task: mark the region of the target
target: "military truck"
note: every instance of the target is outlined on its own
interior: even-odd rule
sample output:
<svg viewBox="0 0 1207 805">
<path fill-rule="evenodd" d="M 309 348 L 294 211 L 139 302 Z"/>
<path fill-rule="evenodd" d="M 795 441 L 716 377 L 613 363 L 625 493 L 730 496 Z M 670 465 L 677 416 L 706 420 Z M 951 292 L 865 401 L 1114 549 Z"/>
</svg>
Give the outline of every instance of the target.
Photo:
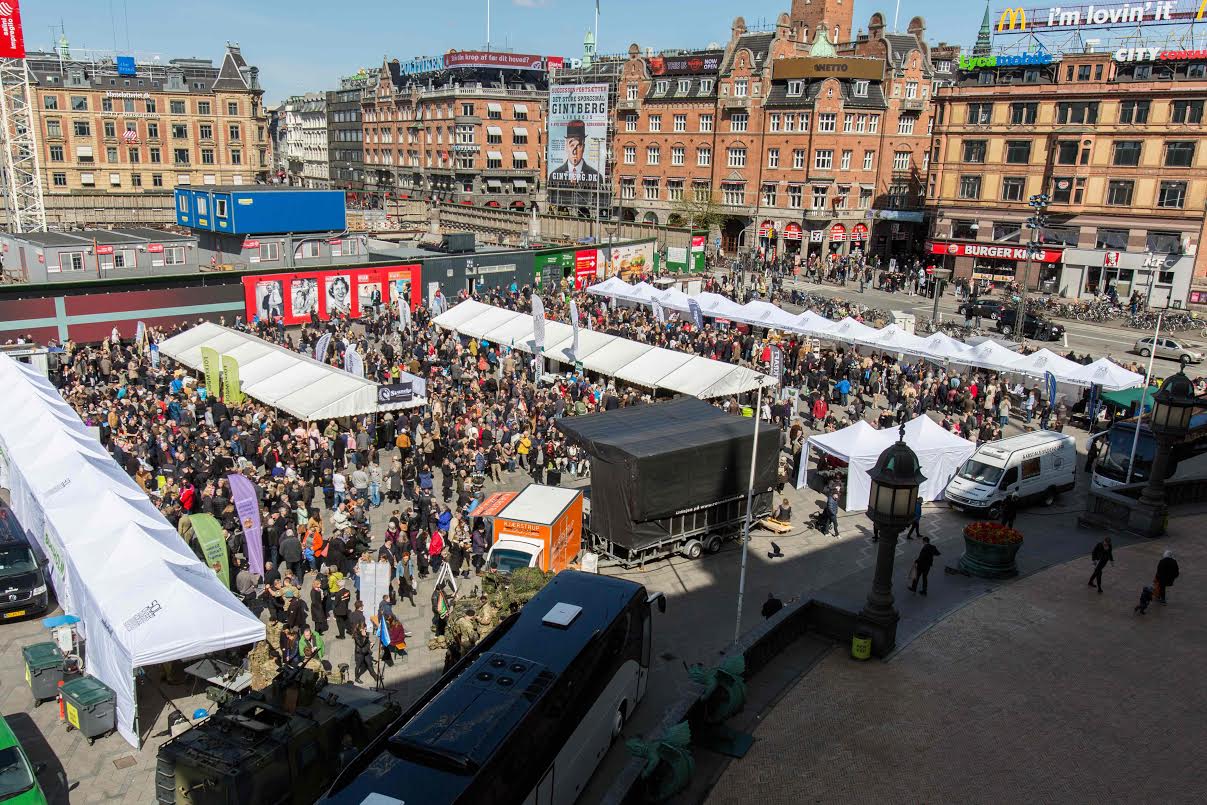
<svg viewBox="0 0 1207 805">
<path fill-rule="evenodd" d="M 309 805 L 328 787 L 345 764 L 387 728 L 400 714 L 402 709 L 384 694 L 349 684 L 325 684 L 325 678 L 305 669 L 284 668 L 269 689 L 245 694 L 223 705 L 216 713 L 159 747 L 156 772 L 156 802 L 160 805 L 271 805 Z"/>
</svg>

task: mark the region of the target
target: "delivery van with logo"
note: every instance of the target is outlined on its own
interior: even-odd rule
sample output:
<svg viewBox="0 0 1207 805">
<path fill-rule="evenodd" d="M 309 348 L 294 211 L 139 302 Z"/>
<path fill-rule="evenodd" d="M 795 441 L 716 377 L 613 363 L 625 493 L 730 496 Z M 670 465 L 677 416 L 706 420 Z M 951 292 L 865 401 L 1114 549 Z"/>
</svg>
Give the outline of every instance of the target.
<svg viewBox="0 0 1207 805">
<path fill-rule="evenodd" d="M 1036 431 L 984 444 L 969 458 L 947 485 L 944 495 L 950 506 L 954 509 L 992 518 L 1000 516 L 1002 503 L 1010 494 L 1017 494 L 1021 502 L 1038 501 L 1050 506 L 1060 493 L 1074 489 L 1077 465 L 1075 441 L 1072 436 L 1051 431 Z"/>
<path fill-rule="evenodd" d="M 482 514 L 475 510 L 470 516 L 488 516 L 492 521 L 492 545 L 486 557 L 486 566 L 491 570 L 505 573 L 520 567 L 534 567 L 556 573 L 568 567 L 577 560 L 581 551 L 582 535 L 583 496 L 581 490 L 531 484 L 509 500 L 483 501 Z"/>
<path fill-rule="evenodd" d="M 49 594 L 43 562 L 38 551 L 33 547 L 11 509 L 0 499 L 0 623 L 43 613 L 49 607 Z"/>
</svg>

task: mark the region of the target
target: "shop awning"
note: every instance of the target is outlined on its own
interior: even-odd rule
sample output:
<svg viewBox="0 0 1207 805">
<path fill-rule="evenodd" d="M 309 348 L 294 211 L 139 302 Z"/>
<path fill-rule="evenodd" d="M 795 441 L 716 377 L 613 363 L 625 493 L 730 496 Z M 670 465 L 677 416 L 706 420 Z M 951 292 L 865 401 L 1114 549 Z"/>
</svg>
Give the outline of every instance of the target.
<svg viewBox="0 0 1207 805">
<path fill-rule="evenodd" d="M 488 126 L 487 131 L 488 135 L 493 136 L 502 136 L 502 128 L 495 126 Z"/>
<path fill-rule="evenodd" d="M 486 183 L 488 187 L 502 187 L 502 184 L 501 180 L 495 179 L 487 179 Z"/>
<path fill-rule="evenodd" d="M 524 104 L 520 104 L 516 103 L 518 104 L 514 104 L 514 110 L 517 115 L 519 114 L 528 115 L 528 107 Z"/>
<path fill-rule="evenodd" d="M 513 151 L 512 156 L 514 161 L 521 162 L 528 162 L 528 156 L 526 152 L 522 151 Z"/>
<path fill-rule="evenodd" d="M 499 160 L 501 161 L 503 157 L 502 152 L 496 151 L 488 151 L 487 154 L 488 158 L 494 160 Z"/>
<path fill-rule="evenodd" d="M 513 135 L 516 135 L 526 137 L 528 136 L 528 130 L 524 127 L 513 127 Z"/>
<path fill-rule="evenodd" d="M 502 106 L 497 103 L 491 102 L 487 104 L 487 108 L 489 112 L 501 114 L 502 110 Z"/>
</svg>

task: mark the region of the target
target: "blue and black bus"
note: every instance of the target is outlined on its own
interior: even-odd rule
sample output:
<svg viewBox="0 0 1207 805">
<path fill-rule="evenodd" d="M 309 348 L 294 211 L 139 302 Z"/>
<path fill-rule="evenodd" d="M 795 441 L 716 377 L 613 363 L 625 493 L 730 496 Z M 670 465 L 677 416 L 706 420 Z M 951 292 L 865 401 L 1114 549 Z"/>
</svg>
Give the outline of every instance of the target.
<svg viewBox="0 0 1207 805">
<path fill-rule="evenodd" d="M 665 610 L 665 599 L 633 581 L 574 571 L 562 571 L 518 612 L 511 615 L 445 674 L 342 773 L 322 802 L 445 805 L 568 805 L 575 802 L 645 692 L 650 664 L 652 603 Z"/>
</svg>

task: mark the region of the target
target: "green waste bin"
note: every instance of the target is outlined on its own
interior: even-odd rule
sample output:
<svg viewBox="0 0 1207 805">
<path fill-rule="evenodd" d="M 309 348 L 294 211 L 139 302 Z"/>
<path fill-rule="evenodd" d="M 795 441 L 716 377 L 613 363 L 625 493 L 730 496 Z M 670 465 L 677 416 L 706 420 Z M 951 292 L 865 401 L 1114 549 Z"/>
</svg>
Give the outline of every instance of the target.
<svg viewBox="0 0 1207 805">
<path fill-rule="evenodd" d="M 25 665 L 25 678 L 30 687 L 34 701 L 35 707 L 58 696 L 59 684 L 63 679 L 64 656 L 55 642 L 43 642 L 22 647 L 22 653 Z"/>
<path fill-rule="evenodd" d="M 68 729 L 75 728 L 83 734 L 90 744 L 97 738 L 115 730 L 115 697 L 112 690 L 95 678 L 89 676 L 85 676 L 65 683 L 61 689 Z"/>
<path fill-rule="evenodd" d="M 872 641 L 871 635 L 863 632 L 854 633 L 852 640 L 851 655 L 854 659 L 861 660 L 866 660 L 871 657 Z"/>
</svg>

